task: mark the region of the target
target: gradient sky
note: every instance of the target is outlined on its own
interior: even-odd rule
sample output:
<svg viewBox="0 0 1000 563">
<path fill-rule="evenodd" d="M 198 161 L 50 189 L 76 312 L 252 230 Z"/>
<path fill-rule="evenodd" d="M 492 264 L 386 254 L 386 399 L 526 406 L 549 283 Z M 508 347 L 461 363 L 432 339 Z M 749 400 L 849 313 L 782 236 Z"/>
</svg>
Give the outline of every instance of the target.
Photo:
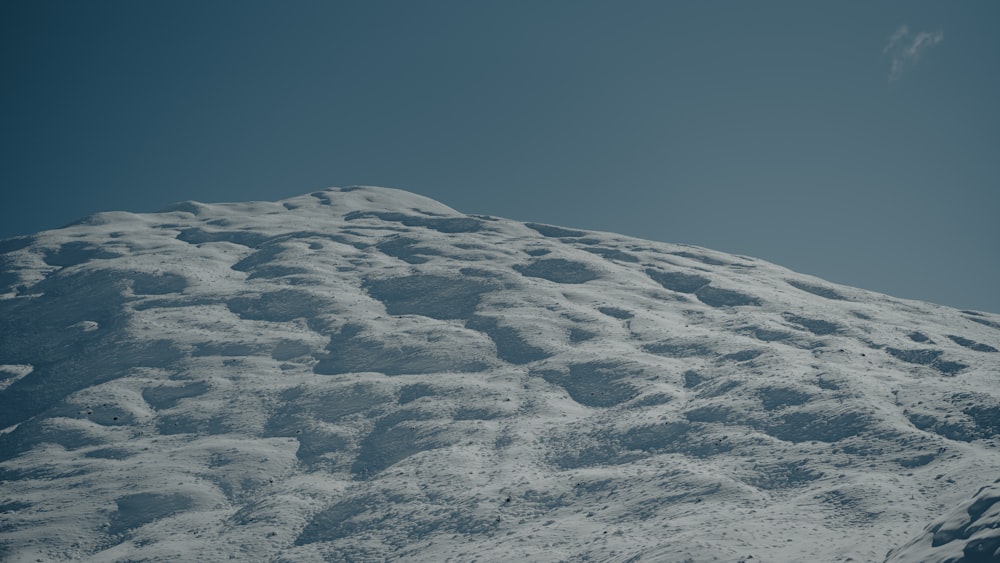
<svg viewBox="0 0 1000 563">
<path fill-rule="evenodd" d="M 1000 311 L 1000 2 L 975 2 L 606 2 L 543 0 L 385 2 L 125 1 L 4 0 L 0 5 L 0 69 L 2 73 L 0 238 L 54 228 L 99 210 L 153 211 L 179 200 L 222 201 L 275 200 L 330 186 L 362 184 L 396 187 L 432 197 L 461 211 L 607 231 L 755 256 L 839 283 L 964 308 Z"/>
</svg>

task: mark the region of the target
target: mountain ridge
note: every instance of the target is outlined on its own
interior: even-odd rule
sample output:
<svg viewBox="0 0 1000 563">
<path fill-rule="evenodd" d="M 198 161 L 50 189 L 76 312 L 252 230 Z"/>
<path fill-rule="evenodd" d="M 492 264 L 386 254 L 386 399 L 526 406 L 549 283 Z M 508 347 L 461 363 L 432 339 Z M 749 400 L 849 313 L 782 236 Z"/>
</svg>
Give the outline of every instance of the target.
<svg viewBox="0 0 1000 563">
<path fill-rule="evenodd" d="M 752 258 L 604 233 L 461 213 L 428 198 L 388 188 L 327 189 L 283 201 L 217 205 L 183 201 L 155 214 L 101 213 L 61 229 L 0 242 L 0 428 L 0 505 L 9 523 L 0 534 L 0 555 L 15 560 L 36 558 L 101 560 L 246 557 L 257 560 L 464 560 L 518 556 L 533 560 L 832 560 L 907 560 L 943 561 L 968 546 L 986 546 L 997 518 L 942 543 L 922 542 L 920 529 L 986 487 L 998 470 L 1000 318 L 835 285 Z"/>
</svg>

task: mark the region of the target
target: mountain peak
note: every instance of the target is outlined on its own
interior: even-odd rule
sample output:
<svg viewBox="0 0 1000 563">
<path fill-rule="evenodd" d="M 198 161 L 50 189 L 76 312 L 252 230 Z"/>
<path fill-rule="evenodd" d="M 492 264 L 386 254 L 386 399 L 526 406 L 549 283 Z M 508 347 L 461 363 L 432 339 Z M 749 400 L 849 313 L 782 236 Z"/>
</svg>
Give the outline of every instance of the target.
<svg viewBox="0 0 1000 563">
<path fill-rule="evenodd" d="M 0 556 L 9 559 L 155 559 L 420 560 L 525 558 L 551 560 L 881 560 L 889 550 L 935 562 L 980 542 L 993 516 L 978 515 L 975 532 L 921 543 L 920 529 L 975 495 L 1000 468 L 999 318 L 839 286 L 748 257 L 565 227 L 462 214 L 431 199 L 399 190 L 366 186 L 323 190 L 281 201 L 216 204 L 181 202 L 154 214 L 102 213 L 68 227 L 0 242 L 0 504 L 9 523 L 0 533 Z"/>
<path fill-rule="evenodd" d="M 344 215 L 369 212 L 402 213 L 455 216 L 462 214 L 449 207 L 430 198 L 399 189 L 373 186 L 350 186 L 341 188 L 332 187 L 276 202 L 259 202 L 208 204 L 196 202 L 180 202 L 161 211 L 166 212 L 178 211 L 191 213 L 197 215 L 214 209 L 216 213 L 249 213 L 253 215 L 280 212 L 284 210 L 305 213 L 309 211 L 321 211 L 326 214 Z"/>
</svg>

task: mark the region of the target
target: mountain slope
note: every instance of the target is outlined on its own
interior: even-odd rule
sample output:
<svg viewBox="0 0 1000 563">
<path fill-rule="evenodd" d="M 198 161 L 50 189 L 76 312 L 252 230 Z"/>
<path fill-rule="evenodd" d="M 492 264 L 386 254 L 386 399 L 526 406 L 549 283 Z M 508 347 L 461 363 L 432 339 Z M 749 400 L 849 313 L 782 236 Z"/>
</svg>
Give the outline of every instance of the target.
<svg viewBox="0 0 1000 563">
<path fill-rule="evenodd" d="M 728 561 L 882 561 L 891 548 L 900 562 L 945 552 L 919 532 L 1000 476 L 1000 318 L 832 285 L 752 258 L 601 233 L 462 214 L 431 200 L 396 190 L 363 187 L 326 190 L 276 203 L 215 204 L 182 203 L 156 214 L 103 213 L 68 227 L 0 243 L 0 514 L 0 557 L 6 560 L 272 560 L 276 561 L 473 560 Z M 948 553 L 959 553 L 998 522 L 983 513 L 976 534 L 948 535 Z"/>
</svg>

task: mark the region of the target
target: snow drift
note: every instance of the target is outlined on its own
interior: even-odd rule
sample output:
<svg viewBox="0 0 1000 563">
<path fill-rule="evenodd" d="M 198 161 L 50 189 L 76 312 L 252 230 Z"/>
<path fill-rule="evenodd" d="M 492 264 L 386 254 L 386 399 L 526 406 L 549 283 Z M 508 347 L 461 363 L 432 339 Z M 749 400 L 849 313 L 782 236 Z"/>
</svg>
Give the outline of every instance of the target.
<svg viewBox="0 0 1000 563">
<path fill-rule="evenodd" d="M 207 204 L 186 201 L 156 214 L 102 213 L 61 229 L 0 242 L 0 558 L 11 561 L 60 560 L 460 561 L 513 559 L 555 561 L 883 561 L 933 561 L 998 561 L 995 479 L 1000 473 L 1000 318 L 830 284 L 756 259 L 610 234 L 462 214 L 427 198 L 388 188 L 329 189 L 275 203 Z"/>
</svg>

